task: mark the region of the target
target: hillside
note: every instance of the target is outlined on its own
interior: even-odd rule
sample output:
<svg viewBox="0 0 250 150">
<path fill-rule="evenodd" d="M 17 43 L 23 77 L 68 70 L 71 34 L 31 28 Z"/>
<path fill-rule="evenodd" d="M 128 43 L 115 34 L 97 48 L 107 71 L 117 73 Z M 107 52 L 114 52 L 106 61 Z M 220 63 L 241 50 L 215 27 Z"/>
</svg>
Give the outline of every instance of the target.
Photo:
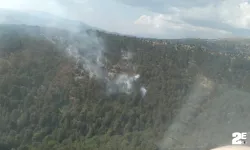
<svg viewBox="0 0 250 150">
<path fill-rule="evenodd" d="M 195 89 L 204 89 L 206 95 L 200 91 L 199 106 L 188 121 L 195 120 L 196 116 L 204 118 L 198 114 L 207 108 L 209 112 L 210 101 L 214 101 L 228 89 L 235 89 L 244 93 L 250 92 L 250 61 L 247 53 L 248 47 L 241 48 L 239 42 L 236 42 L 237 48 L 229 51 L 227 46 L 235 47 L 234 43 L 218 41 L 211 47 L 207 46 L 207 40 L 193 40 L 189 42 L 167 40 L 162 44 L 162 40 L 149 40 L 140 38 L 117 35 L 91 30 L 74 33 L 58 29 L 21 25 L 0 25 L 0 32 L 0 128 L 0 150 L 14 149 L 19 150 L 49 150 L 53 149 L 64 150 L 95 150 L 99 149 L 106 150 L 155 150 L 160 148 L 159 142 L 165 137 L 165 131 L 172 129 L 172 124 L 176 121 L 175 117 L 182 113 L 184 104 L 190 99 L 197 99 L 190 97 Z M 178 142 L 173 144 L 167 144 L 168 148 L 173 149 L 179 146 Z M 142 94 L 141 88 L 147 89 L 147 93 Z M 220 144 L 212 141 L 208 144 L 215 145 Z M 181 143 L 188 142 L 180 138 Z"/>
</svg>

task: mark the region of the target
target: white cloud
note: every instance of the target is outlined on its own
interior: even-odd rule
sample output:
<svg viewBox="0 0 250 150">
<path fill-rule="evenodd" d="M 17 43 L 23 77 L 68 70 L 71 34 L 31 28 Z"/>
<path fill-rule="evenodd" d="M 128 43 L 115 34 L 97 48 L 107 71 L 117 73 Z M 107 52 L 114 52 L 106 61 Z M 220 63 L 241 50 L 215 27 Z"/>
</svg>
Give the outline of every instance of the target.
<svg viewBox="0 0 250 150">
<path fill-rule="evenodd" d="M 138 20 L 135 21 L 135 24 L 140 24 L 151 25 L 155 28 L 160 28 L 165 25 L 165 22 L 168 21 L 172 20 L 172 17 L 171 16 L 167 16 L 162 14 L 161 14 L 154 16 L 150 16 L 144 15 L 140 16 Z"/>
<path fill-rule="evenodd" d="M 245 1 L 235 0 L 225 0 L 218 3 L 213 4 L 212 2 L 211 4 L 204 6 L 200 6 L 187 8 L 179 9 L 176 13 L 175 15 L 177 15 L 182 18 L 191 19 L 204 20 L 218 22 L 227 24 L 237 28 L 241 28 L 250 29 L 250 6 L 249 2 Z"/>
<path fill-rule="evenodd" d="M 249 0 L 212 0 L 208 1 L 202 0 L 178 0 L 174 1 L 166 0 L 160 0 L 156 1 L 152 0 L 139 0 L 135 2 L 122 0 L 118 0 L 133 6 L 136 7 L 146 8 L 155 13 L 155 15 L 143 15 L 139 17 L 134 23 L 139 27 L 140 25 L 140 32 L 143 28 L 146 33 L 161 34 L 171 32 L 175 32 L 175 34 L 180 34 L 180 36 L 184 37 L 188 36 L 193 37 L 194 35 L 200 37 L 213 37 L 238 36 L 247 36 L 250 32 L 250 5 Z M 181 29 L 183 33 L 179 32 Z"/>
<path fill-rule="evenodd" d="M 186 23 L 175 16 L 160 14 L 156 14 L 153 16 L 143 15 L 138 18 L 134 23 L 137 27 L 142 29 L 138 32 L 151 34 L 158 35 L 164 38 L 176 38 L 180 37 L 184 38 L 191 37 L 210 38 L 214 38 L 214 37 L 218 38 L 232 35 L 231 33 L 223 30 L 221 30 L 205 27 L 198 26 L 194 26 Z"/>
<path fill-rule="evenodd" d="M 238 28 L 250 29 L 250 5 L 249 1 L 245 0 L 227 0 L 217 1 L 204 2 L 200 1 L 200 3 L 205 5 L 196 5 L 194 0 L 193 2 L 189 1 L 188 7 L 182 7 L 188 4 L 183 0 L 179 0 L 178 3 L 173 3 L 166 1 L 161 1 L 160 5 L 153 5 L 153 1 L 149 0 L 147 0 L 148 4 L 152 4 L 150 5 L 152 6 L 148 5 L 147 8 L 151 8 L 152 12 L 156 12 L 165 14 L 172 15 L 179 18 L 180 19 L 190 19 L 194 20 L 207 21 L 220 23 L 227 24 L 233 27 Z M 144 3 L 140 5 L 145 8 L 145 3 Z M 158 9 L 155 7 L 160 7 L 165 9 Z M 136 4 L 137 6 L 140 4 Z"/>
<path fill-rule="evenodd" d="M 243 28 L 245 28 L 250 29 L 250 6 L 249 2 L 243 2 L 238 5 L 239 6 L 234 6 L 235 8 L 231 10 L 234 10 L 233 12 L 230 12 L 230 10 L 226 11 L 227 12 L 225 16 L 225 18 L 228 17 L 228 21 L 227 19 L 226 22 L 236 27 Z"/>
</svg>

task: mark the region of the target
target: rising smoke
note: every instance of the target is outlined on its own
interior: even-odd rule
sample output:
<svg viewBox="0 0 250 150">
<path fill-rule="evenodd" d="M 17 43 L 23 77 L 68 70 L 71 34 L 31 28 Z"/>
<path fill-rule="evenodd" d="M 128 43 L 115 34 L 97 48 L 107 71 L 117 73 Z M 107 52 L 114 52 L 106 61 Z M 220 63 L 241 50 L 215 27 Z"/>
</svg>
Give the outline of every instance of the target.
<svg viewBox="0 0 250 150">
<path fill-rule="evenodd" d="M 78 38 L 79 42 L 73 41 L 67 48 L 67 53 L 71 56 L 77 61 L 76 66 L 81 65 L 83 69 L 89 73 L 89 77 L 105 81 L 107 89 L 106 89 L 109 94 L 119 93 L 123 93 L 130 94 L 134 89 L 133 83 L 140 78 L 140 75 L 136 73 L 133 69 L 127 69 L 130 68 L 134 68 L 132 63 L 130 63 L 132 57 L 132 53 L 123 51 L 122 52 L 121 60 L 122 64 L 115 64 L 116 66 L 119 65 L 119 69 L 123 71 L 118 71 L 115 69 L 109 69 L 107 65 L 109 61 L 104 55 L 105 51 L 104 44 L 103 40 L 94 34 L 89 35 L 82 31 Z M 143 86 L 143 97 L 146 93 L 146 90 Z"/>
</svg>

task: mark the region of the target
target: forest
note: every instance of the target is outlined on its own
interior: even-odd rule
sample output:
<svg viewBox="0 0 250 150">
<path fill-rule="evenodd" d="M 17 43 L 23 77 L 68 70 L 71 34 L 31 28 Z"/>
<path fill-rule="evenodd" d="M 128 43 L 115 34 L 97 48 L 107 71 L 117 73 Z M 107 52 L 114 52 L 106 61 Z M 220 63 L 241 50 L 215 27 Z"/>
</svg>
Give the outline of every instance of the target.
<svg viewBox="0 0 250 150">
<path fill-rule="evenodd" d="M 105 68 L 117 71 L 117 66 L 125 66 L 129 64 L 136 67 L 130 69 L 132 73 L 140 74 L 140 78 L 136 81 L 135 86 L 143 85 L 147 90 L 145 97 L 141 99 L 140 92 L 137 87 L 130 94 L 120 93 L 106 94 L 104 81 L 90 77 L 88 70 L 77 63 L 74 57 L 68 55 L 65 50 L 69 43 L 77 41 L 77 37 L 73 38 L 65 31 L 32 26 L 12 25 L 0 26 L 0 150 L 108 150 L 159 150 L 158 143 L 163 137 L 165 132 L 179 111 L 181 106 L 187 98 L 195 83 L 198 76 L 204 76 L 217 84 L 224 84 L 250 93 L 250 58 L 247 52 L 249 48 L 247 42 L 215 41 L 192 39 L 186 41 L 180 40 L 156 40 L 125 36 L 101 31 L 82 31 L 78 34 L 86 34 L 88 38 L 78 39 L 79 43 L 89 41 L 88 37 L 93 34 L 102 40 L 105 51 L 106 64 Z M 123 51 L 132 53 L 133 57 L 128 61 L 121 61 Z M 211 99 L 217 94 L 215 89 L 207 98 Z"/>
</svg>

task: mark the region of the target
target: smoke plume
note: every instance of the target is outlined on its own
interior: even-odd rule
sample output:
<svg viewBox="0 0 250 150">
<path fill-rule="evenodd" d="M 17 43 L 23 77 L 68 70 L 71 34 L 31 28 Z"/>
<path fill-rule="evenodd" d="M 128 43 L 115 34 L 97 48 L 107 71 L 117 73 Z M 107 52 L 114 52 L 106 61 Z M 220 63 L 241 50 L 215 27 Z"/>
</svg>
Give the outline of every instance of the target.
<svg viewBox="0 0 250 150">
<path fill-rule="evenodd" d="M 88 72 L 90 78 L 95 78 L 95 79 L 104 81 L 106 85 L 107 89 L 106 89 L 109 94 L 119 93 L 123 93 L 130 94 L 134 89 L 133 83 L 136 81 L 140 78 L 140 75 L 136 73 L 136 71 L 130 68 L 134 68 L 130 61 L 132 58 L 132 53 L 123 51 L 121 56 L 120 64 L 114 64 L 111 66 L 106 66 L 109 62 L 108 58 L 104 54 L 106 51 L 104 43 L 102 39 L 94 34 L 89 35 L 82 31 L 78 36 L 79 42 L 72 40 L 72 43 L 68 45 L 67 50 L 68 54 L 73 57 L 77 61 L 76 66 L 81 66 L 84 70 Z M 115 67 L 119 66 L 119 72 Z"/>
</svg>

